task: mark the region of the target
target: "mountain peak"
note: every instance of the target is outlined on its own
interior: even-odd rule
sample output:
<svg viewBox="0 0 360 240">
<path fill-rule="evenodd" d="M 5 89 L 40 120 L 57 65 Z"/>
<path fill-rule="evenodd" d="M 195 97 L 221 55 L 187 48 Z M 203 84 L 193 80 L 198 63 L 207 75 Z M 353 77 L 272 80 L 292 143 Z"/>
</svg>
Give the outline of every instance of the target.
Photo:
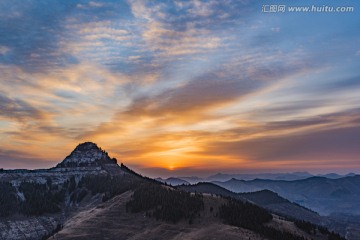
<svg viewBox="0 0 360 240">
<path fill-rule="evenodd" d="M 93 167 L 100 166 L 104 164 L 116 164 L 116 159 L 114 158 L 110 158 L 107 152 L 98 147 L 96 143 L 90 142 L 83 142 L 85 143 L 80 143 L 71 153 L 70 155 L 65 158 L 62 162 L 57 165 L 57 167 Z"/>
<path fill-rule="evenodd" d="M 76 150 L 80 150 L 93 149 L 97 149 L 101 150 L 97 145 L 96 143 L 90 142 L 86 142 L 78 144 L 78 146 L 74 149 Z"/>
</svg>

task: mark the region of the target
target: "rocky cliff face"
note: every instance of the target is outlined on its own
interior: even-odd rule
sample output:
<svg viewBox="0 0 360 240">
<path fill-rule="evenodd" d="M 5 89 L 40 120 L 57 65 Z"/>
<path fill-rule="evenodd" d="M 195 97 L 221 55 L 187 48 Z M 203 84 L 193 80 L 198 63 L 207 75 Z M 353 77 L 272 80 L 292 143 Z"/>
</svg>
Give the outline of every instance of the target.
<svg viewBox="0 0 360 240">
<path fill-rule="evenodd" d="M 53 231 L 59 226 L 59 222 L 53 217 L 48 217 L 42 216 L 44 217 L 29 217 L 22 219 L 12 220 L 14 219 L 8 220 L 0 221 L 0 239 L 23 240 L 23 239 L 32 240 L 42 239 L 46 236 L 50 236 Z"/>
</svg>

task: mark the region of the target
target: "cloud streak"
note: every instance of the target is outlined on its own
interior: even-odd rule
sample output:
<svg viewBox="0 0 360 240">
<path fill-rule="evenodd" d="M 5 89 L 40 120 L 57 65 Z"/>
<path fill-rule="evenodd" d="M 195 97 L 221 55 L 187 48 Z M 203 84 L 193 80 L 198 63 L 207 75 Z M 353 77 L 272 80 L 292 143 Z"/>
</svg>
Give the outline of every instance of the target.
<svg viewBox="0 0 360 240">
<path fill-rule="evenodd" d="M 32 106 L 26 102 L 20 99 L 14 99 L 10 98 L 3 93 L 0 92 L 0 108 L 1 118 L 6 119 L 10 119 L 10 120 L 14 119 L 21 122 L 25 121 L 29 119 L 42 119 L 45 117 L 43 113 L 39 110 Z"/>
</svg>

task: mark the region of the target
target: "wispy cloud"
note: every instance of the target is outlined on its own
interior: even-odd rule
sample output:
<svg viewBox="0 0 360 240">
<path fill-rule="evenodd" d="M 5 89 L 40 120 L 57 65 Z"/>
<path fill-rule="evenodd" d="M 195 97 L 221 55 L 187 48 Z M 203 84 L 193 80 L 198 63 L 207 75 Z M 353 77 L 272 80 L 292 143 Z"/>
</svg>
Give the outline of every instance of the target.
<svg viewBox="0 0 360 240">
<path fill-rule="evenodd" d="M 0 92 L 0 113 L 1 118 L 6 119 L 14 119 L 20 121 L 25 121 L 31 119 L 40 119 L 44 118 L 44 117 L 43 113 L 39 110 L 32 106 L 28 103 L 20 99 L 14 99 L 7 96 L 3 93 Z"/>
<path fill-rule="evenodd" d="M 91 1 L 86 4 L 80 4 L 80 3 L 75 6 L 78 8 L 79 8 L 83 9 L 89 7 L 96 7 L 94 8 L 103 7 L 104 5 L 104 3 L 92 1 Z"/>
<path fill-rule="evenodd" d="M 132 12 L 135 17 L 139 19 L 143 19 L 145 22 L 140 25 L 142 30 L 141 35 L 148 49 L 161 57 L 184 55 L 188 55 L 207 52 L 212 49 L 216 49 L 222 45 L 222 39 L 213 32 L 209 31 L 205 26 L 198 26 L 192 22 L 188 21 L 184 21 L 183 16 L 177 16 L 166 11 L 167 6 L 161 3 L 156 5 L 149 6 L 143 1 L 130 1 Z M 195 12 L 189 10 L 187 14 L 194 14 L 205 17 L 206 12 L 210 12 L 211 4 L 210 5 L 199 2 L 192 4 L 196 7 Z M 184 5 L 178 2 L 174 2 L 176 6 L 181 9 Z M 172 18 L 171 22 L 166 18 Z"/>
</svg>

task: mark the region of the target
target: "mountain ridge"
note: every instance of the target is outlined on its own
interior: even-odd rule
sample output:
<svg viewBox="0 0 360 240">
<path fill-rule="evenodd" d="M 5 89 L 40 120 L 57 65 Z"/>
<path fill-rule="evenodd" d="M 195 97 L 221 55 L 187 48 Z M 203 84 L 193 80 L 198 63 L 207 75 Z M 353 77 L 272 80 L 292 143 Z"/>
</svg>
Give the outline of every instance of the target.
<svg viewBox="0 0 360 240">
<path fill-rule="evenodd" d="M 203 227 L 207 226 L 207 220 L 215 221 L 218 227 L 224 228 L 225 224 L 236 226 L 240 229 L 246 229 L 247 233 L 262 240 L 266 236 L 273 240 L 275 235 L 288 236 L 294 236 L 296 240 L 308 235 L 288 219 L 286 224 L 293 224 L 292 228 L 285 231 L 284 227 L 276 229 L 276 222 L 281 220 L 272 215 L 266 210 L 256 204 L 254 200 L 251 201 L 237 194 L 237 200 L 233 198 L 211 197 L 201 194 L 192 194 L 143 176 L 122 164 L 119 166 L 116 159 L 110 157 L 107 152 L 98 147 L 95 143 L 87 142 L 80 144 L 61 162 L 52 168 L 30 171 L 0 171 L 0 189 L 2 196 L 0 203 L 0 225 L 1 239 L 21 240 L 26 239 L 45 239 L 59 231 L 60 235 L 69 230 L 69 225 L 63 230 L 64 223 L 66 223 L 74 216 L 86 214 L 86 209 L 102 209 L 110 199 L 120 199 L 123 194 L 131 198 L 130 202 L 126 203 L 126 212 L 129 204 L 131 211 L 142 213 L 135 216 L 136 222 L 152 216 L 163 220 L 172 219 L 178 221 L 184 216 L 191 226 L 198 217 L 198 221 L 205 221 L 203 225 L 196 225 Z M 205 210 L 202 201 L 209 201 L 213 204 Z M 250 218 L 245 221 L 238 217 L 243 213 Z M 233 211 L 228 211 L 234 207 L 239 213 L 233 216 Z M 180 225 L 170 225 L 170 229 L 178 228 Z M 116 216 L 112 213 L 108 216 L 112 219 Z M 268 221 L 271 227 L 262 224 Z M 207 236 L 207 231 L 202 231 L 203 236 Z M 291 229 L 296 229 L 296 234 L 292 233 Z M 254 217 L 253 210 L 259 214 Z M 110 231 L 107 236 L 114 237 Z M 260 220 L 264 215 L 266 220 Z M 225 222 L 219 221 L 218 216 Z M 125 212 L 119 210 L 120 215 Z M 333 233 L 325 232 L 329 236 Z M 89 218 L 96 217 L 90 214 Z M 179 237 L 183 234 L 180 230 Z M 159 239 L 169 239 L 164 237 Z"/>
<path fill-rule="evenodd" d="M 207 177 L 185 176 L 177 176 L 179 177 L 174 176 L 168 177 L 171 179 L 175 179 L 182 180 L 186 181 L 191 184 L 195 184 L 201 182 L 210 182 L 219 181 L 224 182 L 232 179 L 243 180 L 248 180 L 246 181 L 258 179 L 269 180 L 280 180 L 289 181 L 300 180 L 309 178 L 314 177 L 324 177 L 330 179 L 337 179 L 346 177 L 350 176 L 354 176 L 358 175 L 354 173 L 343 174 L 343 175 L 335 173 L 319 174 L 311 174 L 307 172 L 290 172 L 288 173 L 242 173 L 236 174 L 218 173 L 211 175 Z M 166 179 L 162 179 L 166 181 Z"/>
<path fill-rule="evenodd" d="M 275 192 L 268 190 L 261 190 L 256 192 L 242 193 L 236 193 L 226 189 L 213 183 L 204 182 L 193 185 L 182 185 L 177 187 L 187 191 L 194 192 L 207 193 L 211 194 L 220 195 L 226 197 L 231 197 L 237 199 L 241 201 L 248 201 L 252 202 L 257 205 L 268 209 L 276 214 L 280 214 L 280 215 L 308 221 L 315 223 L 319 223 L 323 220 L 325 225 L 325 220 L 320 217 L 318 213 L 290 201 L 280 196 Z"/>
</svg>

